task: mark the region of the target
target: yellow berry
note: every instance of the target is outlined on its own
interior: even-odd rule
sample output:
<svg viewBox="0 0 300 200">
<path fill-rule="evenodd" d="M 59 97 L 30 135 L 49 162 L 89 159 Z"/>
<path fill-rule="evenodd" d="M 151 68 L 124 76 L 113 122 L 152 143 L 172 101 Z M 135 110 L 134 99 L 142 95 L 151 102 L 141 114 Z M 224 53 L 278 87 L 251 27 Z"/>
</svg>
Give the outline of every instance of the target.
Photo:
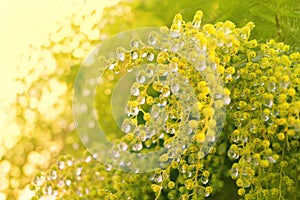
<svg viewBox="0 0 300 200">
<path fill-rule="evenodd" d="M 179 28 L 178 24 L 172 24 L 170 29 L 174 31 L 178 31 L 179 29 Z"/>
<path fill-rule="evenodd" d="M 280 61 L 286 66 L 284 67 L 289 67 L 291 64 L 291 62 L 288 56 L 284 55 L 280 58 Z"/>
<path fill-rule="evenodd" d="M 178 167 L 178 162 L 174 161 L 171 162 L 171 166 L 173 169 L 177 169 Z"/>
<path fill-rule="evenodd" d="M 295 125 L 296 121 L 295 117 L 291 116 L 289 116 L 288 119 L 289 124 L 293 125 L 294 123 Z"/>
<path fill-rule="evenodd" d="M 295 96 L 296 92 L 294 88 L 289 88 L 288 91 L 288 95 L 292 97 Z"/>
<path fill-rule="evenodd" d="M 225 94 L 226 96 L 230 96 L 231 93 L 229 89 L 227 88 L 225 88 Z"/>
<path fill-rule="evenodd" d="M 248 45 L 249 48 L 253 48 L 257 47 L 258 43 L 257 40 L 254 39 L 254 40 L 249 41 L 247 45 Z"/>
<path fill-rule="evenodd" d="M 258 153 L 254 153 L 253 156 L 253 158 L 258 159 L 260 159 L 260 154 Z"/>
<path fill-rule="evenodd" d="M 139 102 L 135 101 L 130 101 L 129 104 L 130 107 L 135 107 L 139 105 Z"/>
<path fill-rule="evenodd" d="M 136 118 L 132 118 L 131 121 L 132 124 L 137 125 L 137 119 Z"/>
<path fill-rule="evenodd" d="M 240 196 L 244 196 L 245 194 L 245 189 L 243 188 L 239 188 L 238 191 L 238 195 Z"/>
<path fill-rule="evenodd" d="M 262 145 L 264 148 L 268 148 L 270 145 L 270 141 L 268 140 L 264 140 L 262 141 Z"/>
<path fill-rule="evenodd" d="M 174 20 L 172 21 L 180 20 L 181 22 L 182 18 L 182 15 L 179 13 L 174 16 Z"/>
<path fill-rule="evenodd" d="M 180 60 L 176 57 L 173 57 L 171 61 L 171 62 L 178 63 L 179 61 Z"/>
<path fill-rule="evenodd" d="M 197 131 L 197 133 L 195 135 L 195 140 L 198 142 L 203 142 L 204 141 L 206 137 L 204 133 L 201 131 Z"/>
<path fill-rule="evenodd" d="M 147 96 L 146 101 L 146 102 L 148 105 L 152 105 L 154 102 L 154 100 L 152 96 Z"/>
<path fill-rule="evenodd" d="M 269 48 L 267 44 L 261 44 L 261 50 L 264 51 L 265 51 Z"/>
<path fill-rule="evenodd" d="M 277 154 L 274 154 L 273 157 L 274 160 L 278 161 L 280 158 L 281 157 Z"/>
<path fill-rule="evenodd" d="M 164 154 L 160 156 L 160 162 L 164 162 L 168 161 L 169 158 L 167 154 Z"/>
<path fill-rule="evenodd" d="M 287 98 L 287 95 L 285 94 L 280 94 L 278 97 L 278 99 L 279 103 L 283 103 L 286 102 Z"/>
<path fill-rule="evenodd" d="M 159 52 L 159 54 L 157 56 L 157 62 L 162 64 L 166 64 L 164 63 L 168 62 L 168 60 L 169 56 L 167 52 Z"/>
<path fill-rule="evenodd" d="M 200 10 L 199 10 L 195 13 L 195 17 L 196 16 L 202 17 L 203 16 L 203 12 Z"/>
<path fill-rule="evenodd" d="M 287 122 L 285 118 L 281 118 L 277 119 L 278 126 L 279 125 L 285 125 Z"/>
<path fill-rule="evenodd" d="M 287 132 L 288 136 L 292 137 L 295 136 L 295 131 L 293 129 L 289 129 Z"/>
<path fill-rule="evenodd" d="M 208 177 L 210 176 L 210 172 L 208 171 L 203 171 L 202 175 Z"/>
<path fill-rule="evenodd" d="M 185 180 L 184 184 L 187 190 L 192 190 L 194 187 L 194 183 L 192 179 L 189 179 Z"/>
<path fill-rule="evenodd" d="M 266 108 L 266 109 L 263 110 L 264 114 L 269 115 L 270 115 L 271 111 L 270 110 Z"/>
<path fill-rule="evenodd" d="M 291 54 L 290 53 L 290 57 L 291 61 L 296 62 L 298 62 L 300 59 L 300 53 L 298 52 L 296 52 Z"/>
<path fill-rule="evenodd" d="M 151 114 L 149 113 L 145 113 L 143 117 L 143 118 L 145 121 L 149 121 L 151 117 Z"/>
<path fill-rule="evenodd" d="M 218 65 L 217 69 L 220 74 L 224 74 L 225 69 L 224 66 L 220 65 Z"/>
<path fill-rule="evenodd" d="M 225 20 L 224 27 L 227 28 L 231 29 L 231 30 L 235 28 L 235 24 L 231 21 L 227 20 L 226 22 Z"/>
<path fill-rule="evenodd" d="M 154 184 L 152 184 L 151 187 L 152 190 L 156 193 L 160 191 L 161 190 L 161 186 Z"/>
<path fill-rule="evenodd" d="M 285 139 L 285 134 L 281 132 L 282 133 L 277 134 L 277 138 L 281 141 Z"/>
<path fill-rule="evenodd" d="M 272 56 L 275 56 L 276 54 L 276 50 L 273 48 L 269 48 L 266 53 Z"/>
<path fill-rule="evenodd" d="M 238 187 L 242 187 L 244 183 L 242 179 L 240 177 L 238 180 L 237 178 L 236 184 Z"/>
<path fill-rule="evenodd" d="M 168 184 L 168 188 L 171 189 L 175 188 L 175 183 L 173 181 L 169 181 Z"/>
<path fill-rule="evenodd" d="M 280 79 L 285 82 L 288 82 L 290 80 L 288 75 L 283 75 L 283 77 L 282 75 Z"/>
<path fill-rule="evenodd" d="M 261 167 L 265 168 L 269 167 L 269 161 L 267 160 L 260 160 L 259 164 L 260 164 Z"/>
<path fill-rule="evenodd" d="M 129 133 L 125 135 L 125 137 L 128 141 L 132 141 L 135 136 L 131 133 Z"/>
<path fill-rule="evenodd" d="M 201 110 L 204 106 L 204 104 L 200 102 L 197 102 L 196 104 L 196 108 L 199 110 Z"/>
<path fill-rule="evenodd" d="M 205 188 L 205 191 L 209 194 L 211 194 L 213 192 L 213 188 L 210 186 L 209 186 Z"/>
<path fill-rule="evenodd" d="M 235 68 L 233 67 L 230 67 L 226 68 L 225 72 L 229 74 L 234 74 L 235 72 Z"/>
<path fill-rule="evenodd" d="M 201 81 L 197 84 L 197 88 L 200 90 L 204 89 L 206 86 L 206 82 L 205 81 Z"/>
<path fill-rule="evenodd" d="M 248 54 L 249 59 L 252 59 L 256 57 L 256 52 L 255 51 L 252 51 L 248 52 L 247 56 Z"/>
<path fill-rule="evenodd" d="M 216 31 L 214 26 L 211 24 L 205 24 L 203 27 L 203 31 L 207 33 L 212 35 L 215 34 Z"/>
<path fill-rule="evenodd" d="M 195 36 L 198 40 L 200 45 L 207 45 L 207 43 L 206 36 L 202 33 L 197 33 L 197 35 Z"/>
<path fill-rule="evenodd" d="M 206 87 L 202 89 L 202 93 L 206 95 L 210 93 L 210 89 L 207 87 Z"/>
<path fill-rule="evenodd" d="M 188 194 L 184 194 L 180 196 L 180 200 L 188 200 L 189 197 Z"/>
<path fill-rule="evenodd" d="M 250 22 L 252 21 L 249 22 L 245 25 L 251 29 L 253 29 L 255 26 L 254 22 Z"/>
</svg>

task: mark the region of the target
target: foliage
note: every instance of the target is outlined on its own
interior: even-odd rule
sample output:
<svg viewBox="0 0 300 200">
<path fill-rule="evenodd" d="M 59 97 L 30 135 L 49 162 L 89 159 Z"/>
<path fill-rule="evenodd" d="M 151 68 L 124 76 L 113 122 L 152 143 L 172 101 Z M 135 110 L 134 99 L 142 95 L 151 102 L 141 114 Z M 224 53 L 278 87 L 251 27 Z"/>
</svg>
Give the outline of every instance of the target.
<svg viewBox="0 0 300 200">
<path fill-rule="evenodd" d="M 205 1 L 182 1 L 142 1 L 124 2 L 105 10 L 102 21 L 98 9 L 83 8 L 80 12 L 62 21 L 41 47 L 30 47 L 30 55 L 24 55 L 24 60 L 27 60 L 28 66 L 20 66 L 20 81 L 24 86 L 24 93 L 19 95 L 16 107 L 18 114 L 17 120 L 23 128 L 23 135 L 19 142 L 1 159 L 2 163 L 9 162 L 11 166 L 8 175 L 11 184 L 5 191 L 12 200 L 18 196 L 16 189 L 27 185 L 35 172 L 42 170 L 35 178 L 31 187 L 36 193 L 36 197 L 56 195 L 66 199 L 98 198 L 115 199 L 126 197 L 134 199 L 173 199 L 206 196 L 212 199 L 230 198 L 261 199 L 297 199 L 300 195 L 298 190 L 299 184 L 299 87 L 300 83 L 299 56 L 297 52 L 293 53 L 293 49 L 299 49 L 298 27 L 299 15 L 296 1 L 229 1 L 224 4 L 221 0 Z M 232 54 L 224 53 L 220 47 L 216 52 L 218 74 L 226 81 L 227 95 L 230 91 L 231 101 L 227 108 L 225 125 L 216 145 L 203 160 L 201 153 L 201 134 L 187 150 L 178 161 L 165 169 L 159 169 L 151 173 L 133 175 L 113 170 L 95 160 L 95 155 L 83 154 L 84 150 L 77 135 L 72 122 L 71 101 L 73 80 L 84 56 L 101 41 L 116 33 L 138 27 L 171 25 L 173 14 L 180 12 L 188 19 L 192 19 L 194 14 L 199 9 L 203 10 L 205 15 L 201 24 L 212 23 L 212 30 L 218 30 L 231 22 L 218 23 L 214 22 L 232 19 L 240 28 L 249 21 L 254 21 L 256 26 L 248 39 L 251 23 L 240 29 L 232 28 L 234 37 L 238 38 L 237 51 Z M 211 41 L 202 25 L 196 33 L 204 33 L 204 39 Z M 166 139 L 166 135 L 161 139 L 155 139 L 163 146 Z M 98 97 L 100 101 L 107 102 L 110 96 Z M 240 30 L 246 31 L 246 38 L 240 38 Z M 108 116 L 108 124 L 113 123 L 113 119 Z M 72 154 L 58 158 L 59 154 Z M 210 102 L 208 93 L 205 103 Z M 229 189 L 224 192 L 224 187 L 230 185 Z M 171 93 L 166 102 L 171 102 Z M 194 82 L 194 87 L 198 88 L 198 82 Z M 200 94 L 203 89 L 196 89 Z M 209 120 L 202 125 L 208 125 Z M 199 76 L 196 80 L 204 79 Z M 158 99 L 158 92 L 154 98 Z M 286 42 L 290 47 L 282 43 Z"/>
<path fill-rule="evenodd" d="M 278 41 L 282 41 L 294 47 L 299 48 L 299 11 L 299 5 L 297 0 L 290 1 L 286 0 L 241 1 L 219 0 L 204 1 L 198 0 L 194 1 L 168 0 L 157 0 L 153 1 L 143 1 L 138 7 L 139 10 L 148 12 L 152 11 L 154 16 L 160 19 L 165 23 L 171 23 L 174 13 L 180 13 L 189 19 L 192 19 L 194 13 L 199 9 L 206 13 L 203 19 L 203 23 L 213 23 L 217 21 L 225 21 L 229 19 L 233 21 L 238 26 L 242 26 L 249 21 L 255 22 L 256 26 L 251 35 L 252 38 L 255 38 L 261 41 L 265 41 L 270 38 L 272 38 Z M 171 25 L 169 24 L 161 24 L 164 25 Z"/>
</svg>

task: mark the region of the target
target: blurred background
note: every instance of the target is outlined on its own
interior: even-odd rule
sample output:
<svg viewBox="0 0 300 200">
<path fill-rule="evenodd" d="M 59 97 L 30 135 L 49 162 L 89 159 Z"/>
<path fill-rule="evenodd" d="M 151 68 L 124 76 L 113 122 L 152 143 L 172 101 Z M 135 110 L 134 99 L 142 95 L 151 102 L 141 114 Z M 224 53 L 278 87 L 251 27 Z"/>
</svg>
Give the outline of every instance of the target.
<svg viewBox="0 0 300 200">
<path fill-rule="evenodd" d="M 291 45 L 295 49 L 299 49 L 300 15 L 300 7 L 296 0 L 289 1 L 279 0 L 268 1 L 264 0 L 246 1 L 214 0 L 210 1 L 198 0 L 194 1 L 182 0 L 154 0 L 150 1 L 142 0 L 112 0 L 108 1 L 102 0 L 49 0 L 45 1 L 37 0 L 0 0 L 0 7 L 0 103 L 0 199 L 29 199 L 33 194 L 28 188 L 29 183 L 37 172 L 47 170 L 51 164 L 55 163 L 60 154 L 78 152 L 73 157 L 82 157 L 83 148 L 74 129 L 71 107 L 71 92 L 73 80 L 78 67 L 90 50 L 110 36 L 128 29 L 155 26 L 170 25 L 174 14 L 181 12 L 185 19 L 190 20 L 196 10 L 202 9 L 204 13 L 204 23 L 231 20 L 240 26 L 251 20 L 257 25 L 251 37 L 265 41 L 269 38 L 273 38 Z"/>
<path fill-rule="evenodd" d="M 16 118 L 17 114 L 17 110 L 16 106 L 18 95 L 23 93 L 34 82 L 28 77 L 26 84 L 19 81 L 24 75 L 21 68 L 25 68 L 27 72 L 36 68 L 35 63 L 31 63 L 27 58 L 34 54 L 36 49 L 40 48 L 43 43 L 47 42 L 49 33 L 57 29 L 58 23 L 82 8 L 87 9 L 96 7 L 100 14 L 104 8 L 119 1 L 90 1 L 86 2 L 83 0 L 68 0 L 64 1 L 50 0 L 45 1 L 33 0 L 24 1 L 20 0 L 14 0 L 10 1 L 4 0 L 0 0 L 0 24 L 1 28 L 0 35 L 0 101 L 0 180 L 0 199 L 14 199 L 18 197 L 21 199 L 29 199 L 32 194 L 27 190 L 18 190 L 17 188 L 23 189 L 24 184 L 19 182 L 19 178 L 26 167 L 20 158 L 16 157 L 12 158 L 15 162 L 14 165 L 5 159 L 6 152 L 17 147 L 17 154 L 24 156 L 24 148 L 23 144 L 17 145 L 25 134 L 22 126 Z M 8 188 L 11 188 L 12 195 L 7 197 Z M 26 118 L 32 121 L 32 112 L 30 117 L 27 113 Z M 23 103 L 22 107 L 27 107 Z M 16 155 L 16 151 L 11 153 Z M 33 173 L 30 172 L 29 173 L 32 177 Z M 41 75 L 40 71 L 37 76 Z M 37 143 L 35 144 L 31 141 L 35 145 L 40 145 Z M 54 68 L 57 67 L 54 63 Z M 11 179 L 12 176 L 16 178 Z"/>
</svg>

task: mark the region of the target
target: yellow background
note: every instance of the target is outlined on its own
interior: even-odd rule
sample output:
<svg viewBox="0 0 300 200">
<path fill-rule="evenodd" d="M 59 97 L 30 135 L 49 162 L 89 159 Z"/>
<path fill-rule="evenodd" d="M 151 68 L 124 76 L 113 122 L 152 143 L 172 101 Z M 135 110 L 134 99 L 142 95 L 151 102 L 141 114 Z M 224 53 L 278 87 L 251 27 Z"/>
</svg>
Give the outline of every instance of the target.
<svg viewBox="0 0 300 200">
<path fill-rule="evenodd" d="M 32 44 L 36 46 L 40 46 L 44 40 L 48 40 L 47 35 L 55 30 L 55 22 L 63 19 L 63 18 L 72 14 L 84 4 L 89 7 L 96 7 L 101 9 L 106 6 L 114 4 L 120 0 L 0 0 L 0 161 L 5 152 L 17 142 L 21 133 L 18 125 L 15 121 L 13 109 L 10 109 L 11 105 L 16 102 L 16 95 L 18 91 L 21 91 L 22 85 L 18 84 L 15 80 L 18 75 L 17 65 L 22 68 L 20 56 L 23 52 L 28 52 L 28 46 Z M 19 199 L 27 199 L 33 193 L 26 189 L 20 193 Z M 5 171 L 7 167 L 2 163 L 0 166 L 0 172 Z M 0 200 L 6 199 L 6 195 L 0 191 Z"/>
</svg>

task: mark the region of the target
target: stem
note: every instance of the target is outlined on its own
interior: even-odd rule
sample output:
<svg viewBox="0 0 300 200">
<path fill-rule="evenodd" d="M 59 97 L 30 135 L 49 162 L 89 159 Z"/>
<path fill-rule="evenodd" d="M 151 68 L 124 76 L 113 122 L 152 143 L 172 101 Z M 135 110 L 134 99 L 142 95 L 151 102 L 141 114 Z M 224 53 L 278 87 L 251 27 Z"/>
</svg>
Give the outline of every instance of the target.
<svg viewBox="0 0 300 200">
<path fill-rule="evenodd" d="M 279 19 L 279 17 L 277 13 L 275 16 L 276 27 L 277 29 L 277 34 L 278 40 L 281 40 L 282 38 L 281 29 Z"/>
<path fill-rule="evenodd" d="M 282 196 L 282 188 L 283 170 L 282 166 L 280 166 L 280 170 L 279 174 L 280 178 L 279 187 L 279 195 L 278 200 L 283 199 L 285 198 Z M 282 149 L 282 160 L 281 158 L 282 162 L 284 157 L 285 151 L 284 152 L 286 144 L 286 143 L 284 143 L 284 145 Z"/>
</svg>

